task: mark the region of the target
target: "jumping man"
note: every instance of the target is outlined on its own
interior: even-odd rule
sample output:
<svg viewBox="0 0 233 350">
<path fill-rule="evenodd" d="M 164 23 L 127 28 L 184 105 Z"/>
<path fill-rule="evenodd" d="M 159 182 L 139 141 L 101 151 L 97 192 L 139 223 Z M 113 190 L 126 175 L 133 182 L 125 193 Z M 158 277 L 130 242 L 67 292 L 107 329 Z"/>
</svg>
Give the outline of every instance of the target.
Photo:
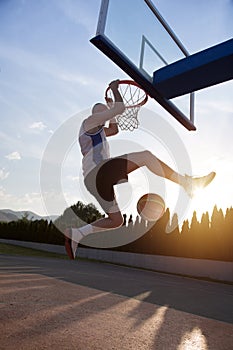
<svg viewBox="0 0 233 350">
<path fill-rule="evenodd" d="M 125 109 L 123 101 L 118 89 L 118 80 L 110 82 L 109 86 L 113 93 L 114 99 L 113 103 L 107 105 L 100 103 L 95 104 L 92 109 L 92 113 L 88 118 L 84 120 L 81 126 L 79 136 L 79 142 L 83 156 L 82 165 L 85 186 L 88 190 L 97 200 L 107 216 L 92 223 L 79 228 L 65 229 L 65 247 L 69 258 L 74 260 L 78 244 L 82 238 L 90 234 L 101 231 L 118 228 L 123 224 L 123 217 L 117 203 L 114 190 L 114 185 L 128 181 L 128 174 L 141 167 L 146 166 L 150 171 L 156 175 L 170 180 L 183 187 L 190 196 L 192 195 L 192 189 L 198 187 L 205 187 L 216 177 L 214 172 L 202 177 L 196 178 L 186 175 L 184 176 L 176 172 L 149 151 L 143 151 L 126 154 L 113 158 L 110 157 L 107 138 L 117 134 L 119 130 L 116 120 L 116 116 L 122 114 Z M 108 126 L 104 125 L 109 122 Z"/>
</svg>

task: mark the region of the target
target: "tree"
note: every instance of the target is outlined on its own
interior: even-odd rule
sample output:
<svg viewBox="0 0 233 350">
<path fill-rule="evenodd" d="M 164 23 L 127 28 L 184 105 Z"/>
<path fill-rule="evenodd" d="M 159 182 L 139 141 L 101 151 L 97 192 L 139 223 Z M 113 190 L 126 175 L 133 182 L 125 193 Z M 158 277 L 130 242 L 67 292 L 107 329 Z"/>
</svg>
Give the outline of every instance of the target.
<svg viewBox="0 0 233 350">
<path fill-rule="evenodd" d="M 224 215 L 222 209 L 218 209 L 216 205 L 215 204 L 211 218 L 211 236 L 213 244 L 213 251 L 216 252 L 219 259 L 224 259 L 225 252 L 227 248 L 227 244 L 224 240 L 224 228 L 225 224 Z"/>
<path fill-rule="evenodd" d="M 229 261 L 233 261 L 233 208 L 231 207 L 226 210 L 225 218 L 224 233 L 224 239 L 226 243 L 226 260 Z"/>
<path fill-rule="evenodd" d="M 209 213 L 207 212 L 202 214 L 201 221 L 199 227 L 199 234 L 198 232 L 199 240 L 199 253 L 201 258 L 207 258 L 211 256 L 211 251 L 212 245 L 210 231 L 210 224 Z"/>
<path fill-rule="evenodd" d="M 90 223 L 94 221 L 103 217 L 103 216 L 98 210 L 95 206 L 94 204 L 90 204 L 86 205 L 80 201 L 77 202 L 77 203 L 66 209 L 65 210 L 63 214 L 58 218 L 57 218 L 54 223 L 62 232 L 65 227 L 79 227 L 85 224 L 86 223 Z"/>
<path fill-rule="evenodd" d="M 24 223 L 28 223 L 30 221 L 29 218 L 29 214 L 30 213 L 26 212 L 22 215 L 21 219 L 17 220 L 23 222 Z"/>
</svg>

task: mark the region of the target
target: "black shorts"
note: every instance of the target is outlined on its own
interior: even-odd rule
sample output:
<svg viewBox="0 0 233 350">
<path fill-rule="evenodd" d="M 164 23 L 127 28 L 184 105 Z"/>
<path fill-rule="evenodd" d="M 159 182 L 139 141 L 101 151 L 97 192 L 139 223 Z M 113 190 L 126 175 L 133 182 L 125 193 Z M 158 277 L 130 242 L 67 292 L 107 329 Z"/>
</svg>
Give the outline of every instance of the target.
<svg viewBox="0 0 233 350">
<path fill-rule="evenodd" d="M 116 204 L 115 199 L 115 195 L 113 186 L 121 182 L 128 182 L 127 167 L 127 155 L 122 155 L 122 156 L 110 159 L 100 164 L 96 167 L 85 177 L 84 181 L 85 185 L 88 190 L 97 200 L 106 213 L 112 212 L 113 208 Z"/>
</svg>

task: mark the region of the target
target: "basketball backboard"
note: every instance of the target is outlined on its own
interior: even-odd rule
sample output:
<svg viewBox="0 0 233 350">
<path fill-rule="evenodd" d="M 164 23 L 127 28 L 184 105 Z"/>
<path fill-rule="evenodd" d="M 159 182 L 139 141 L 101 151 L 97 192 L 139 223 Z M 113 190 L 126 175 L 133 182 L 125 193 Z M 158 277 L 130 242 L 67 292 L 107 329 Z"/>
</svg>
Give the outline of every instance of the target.
<svg viewBox="0 0 233 350">
<path fill-rule="evenodd" d="M 176 119 L 189 130 L 195 130 L 194 119 L 194 92 L 170 99 L 166 98 L 153 84 L 153 78 L 154 72 L 183 58 L 189 57 L 189 53 L 155 7 L 151 0 L 102 0 L 96 36 L 90 40 L 97 47 L 135 81 L 153 98 Z"/>
</svg>

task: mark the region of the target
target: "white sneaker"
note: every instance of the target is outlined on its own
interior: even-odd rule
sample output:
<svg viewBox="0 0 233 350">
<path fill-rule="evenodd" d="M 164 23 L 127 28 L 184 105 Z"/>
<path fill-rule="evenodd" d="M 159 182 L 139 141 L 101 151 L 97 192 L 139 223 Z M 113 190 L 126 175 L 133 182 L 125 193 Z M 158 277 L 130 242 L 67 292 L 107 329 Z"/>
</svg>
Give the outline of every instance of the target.
<svg viewBox="0 0 233 350">
<path fill-rule="evenodd" d="M 216 175 L 215 171 L 208 174 L 208 175 L 200 177 L 194 177 L 186 175 L 185 174 L 185 178 L 183 186 L 185 190 L 190 197 L 193 197 L 195 193 L 196 190 L 199 189 L 205 188 L 207 186 L 212 182 Z"/>
<path fill-rule="evenodd" d="M 76 256 L 76 252 L 78 247 L 78 243 L 76 241 L 72 240 L 71 241 L 71 247 L 73 252 L 74 260 Z"/>
<path fill-rule="evenodd" d="M 67 228 L 65 231 L 64 236 L 65 234 L 65 248 L 67 253 L 70 258 L 70 259 L 74 260 L 76 255 L 77 247 L 78 249 L 78 244 L 84 236 L 80 230 L 76 228 Z"/>
<path fill-rule="evenodd" d="M 75 258 L 78 245 L 78 243 L 75 239 L 74 241 L 73 233 L 73 229 L 69 228 L 68 227 L 65 231 L 64 236 L 65 234 L 65 247 L 67 254 L 71 260 L 74 260 Z"/>
</svg>

